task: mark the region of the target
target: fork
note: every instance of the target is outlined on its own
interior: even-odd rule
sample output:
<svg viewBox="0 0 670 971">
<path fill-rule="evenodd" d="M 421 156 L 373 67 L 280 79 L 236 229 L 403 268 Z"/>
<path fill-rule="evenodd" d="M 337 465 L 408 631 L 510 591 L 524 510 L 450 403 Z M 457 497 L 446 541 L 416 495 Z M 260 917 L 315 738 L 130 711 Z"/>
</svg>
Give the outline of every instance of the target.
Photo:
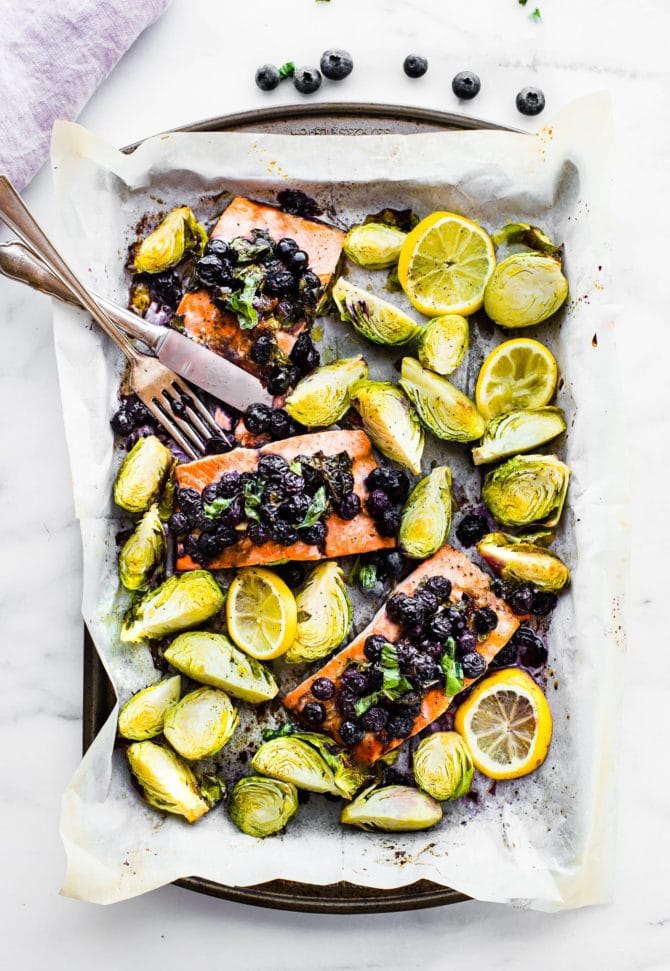
<svg viewBox="0 0 670 971">
<path fill-rule="evenodd" d="M 129 386 L 157 421 L 189 458 L 196 459 L 205 454 L 207 442 L 214 436 L 220 435 L 222 430 L 189 385 L 155 358 L 140 352 L 110 318 L 100 303 L 75 274 L 49 239 L 7 177 L 0 175 L 0 217 L 6 224 L 49 268 L 73 294 L 126 356 L 130 366 Z"/>
</svg>

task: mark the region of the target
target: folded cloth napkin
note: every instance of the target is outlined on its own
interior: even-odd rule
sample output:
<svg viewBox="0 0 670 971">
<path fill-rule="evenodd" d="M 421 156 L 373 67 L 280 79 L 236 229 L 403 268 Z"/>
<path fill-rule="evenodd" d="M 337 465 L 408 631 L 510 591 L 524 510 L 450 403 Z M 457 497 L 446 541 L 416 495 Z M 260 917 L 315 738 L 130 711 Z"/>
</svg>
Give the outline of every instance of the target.
<svg viewBox="0 0 670 971">
<path fill-rule="evenodd" d="M 157 19 L 170 0 L 0 0 L 0 173 L 9 176 L 19 189 L 27 184 L 47 156 L 52 125 L 56 118 L 75 119 L 92 94 L 143 30 Z"/>
</svg>

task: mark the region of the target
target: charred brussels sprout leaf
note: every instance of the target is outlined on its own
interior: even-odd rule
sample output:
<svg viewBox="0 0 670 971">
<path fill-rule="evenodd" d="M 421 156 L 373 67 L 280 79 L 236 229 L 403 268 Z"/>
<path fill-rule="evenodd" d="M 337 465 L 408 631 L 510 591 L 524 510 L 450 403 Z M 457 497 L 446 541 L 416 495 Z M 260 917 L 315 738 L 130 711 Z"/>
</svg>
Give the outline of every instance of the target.
<svg viewBox="0 0 670 971">
<path fill-rule="evenodd" d="M 392 346 L 406 343 L 418 335 L 421 328 L 413 319 L 395 306 L 340 277 L 333 288 L 332 295 L 342 320 L 351 322 L 357 331 L 374 343 Z"/>
<path fill-rule="evenodd" d="M 458 799 L 469 791 L 474 775 L 474 767 L 471 755 L 465 741 L 457 732 L 437 732 L 423 739 L 414 753 L 413 760 L 414 777 L 418 787 L 438 801 Z"/>
<path fill-rule="evenodd" d="M 484 432 L 485 422 L 474 403 L 446 379 L 422 367 L 417 360 L 408 357 L 403 359 L 402 363 L 400 384 L 412 402 L 422 423 L 437 437 L 447 441 L 468 442 L 480 438 Z"/>
<path fill-rule="evenodd" d="M 378 448 L 389 458 L 407 467 L 416 475 L 420 474 L 424 440 L 423 430 L 414 410 L 406 397 L 398 387 L 388 382 L 360 380 L 350 387 L 351 403 L 361 417 L 365 430 Z"/>
<path fill-rule="evenodd" d="M 402 513 L 399 537 L 399 546 L 406 555 L 415 559 L 424 559 L 436 553 L 446 542 L 451 526 L 452 514 L 451 473 L 449 468 L 445 466 L 436 468 L 416 485 L 405 503 Z"/>
<path fill-rule="evenodd" d="M 541 408 L 509 412 L 495 417 L 488 422 L 482 441 L 479 446 L 472 450 L 474 465 L 480 465 L 532 450 L 542 445 L 564 432 L 566 427 L 562 411 L 555 407 L 548 406 Z"/>
<path fill-rule="evenodd" d="M 381 269 L 388 268 L 396 264 L 403 244 L 407 234 L 387 224 L 370 222 L 355 227 L 348 232 L 344 244 L 344 252 L 352 261 L 362 267 L 369 269 Z"/>
<path fill-rule="evenodd" d="M 487 534 L 477 545 L 477 550 L 495 572 L 505 580 L 522 583 L 529 583 L 541 590 L 557 592 L 566 586 L 570 578 L 570 571 L 558 556 L 537 543 L 529 541 L 525 538 L 514 537 L 501 532 Z"/>
<path fill-rule="evenodd" d="M 171 211 L 153 232 L 142 241 L 137 250 L 134 262 L 136 271 L 153 274 L 159 273 L 178 263 L 189 250 L 201 255 L 208 240 L 206 230 L 196 219 L 190 208 L 181 206 Z"/>
<path fill-rule="evenodd" d="M 200 792 L 196 778 L 190 768 L 175 754 L 167 748 L 150 741 L 141 741 L 130 744 L 126 753 L 130 769 L 142 788 L 144 797 L 149 804 L 160 810 L 184 816 L 190 824 L 195 822 L 211 808 L 211 801 Z"/>
<path fill-rule="evenodd" d="M 188 694 L 166 712 L 164 727 L 164 734 L 170 744 L 183 758 L 192 761 L 212 756 L 219 752 L 232 736 L 239 722 L 237 711 L 223 690 L 209 687 L 203 687 Z"/>
<path fill-rule="evenodd" d="M 497 265 L 487 284 L 484 297 L 484 308 L 491 320 L 503 327 L 514 328 L 534 326 L 557 312 L 568 296 L 568 283 L 561 269 L 561 265 L 555 258 L 536 253 L 519 253 L 508 257 Z"/>
<path fill-rule="evenodd" d="M 366 790 L 344 808 L 340 817 L 342 823 L 353 825 L 365 830 L 376 830 L 398 832 L 428 829 L 442 819 L 442 810 L 439 804 L 427 794 L 407 786 L 391 785 L 380 788 L 373 787 Z"/>
<path fill-rule="evenodd" d="M 114 501 L 120 507 L 132 513 L 141 513 L 147 510 L 150 505 L 157 500 L 172 464 L 172 455 L 156 436 L 151 435 L 139 439 L 124 459 L 118 471 L 114 487 Z"/>
<path fill-rule="evenodd" d="M 236 648 L 225 635 L 206 632 L 191 632 L 182 634 L 173 640 L 164 653 L 165 659 L 174 667 L 194 680 L 221 689 L 234 697 L 256 704 L 271 700 L 278 694 L 278 686 L 271 672 L 257 661 Z"/>
<path fill-rule="evenodd" d="M 453 372 L 461 363 L 469 346 L 469 325 L 466 318 L 456 314 L 447 314 L 433 319 L 422 329 L 418 342 L 418 355 L 420 363 L 426 368 L 440 375 L 446 376 Z"/>
<path fill-rule="evenodd" d="M 228 811 L 231 819 L 240 830 L 248 835 L 259 838 L 265 838 L 283 829 L 297 813 L 298 807 L 297 790 L 293 784 L 261 776 L 249 776 L 239 780 L 232 789 L 228 804 Z"/>
<path fill-rule="evenodd" d="M 123 586 L 132 591 L 145 589 L 151 576 L 162 563 L 166 552 L 166 540 L 163 525 L 160 518 L 158 505 L 154 504 L 146 512 L 122 548 L 119 557 L 119 575 Z"/>
<path fill-rule="evenodd" d="M 367 363 L 359 356 L 336 361 L 332 364 L 321 367 L 300 381 L 285 401 L 285 408 L 294 419 L 304 425 L 315 427 L 325 427 L 333 424 L 341 419 L 350 406 L 349 391 L 352 384 L 358 380 L 366 378 L 368 374 Z"/>
<path fill-rule="evenodd" d="M 514 527 L 523 527 L 538 523 L 550 528 L 558 524 L 567 493 L 570 469 L 554 455 L 515 456 L 487 474 L 482 490 L 482 498 L 495 518 L 503 525 Z"/>
<path fill-rule="evenodd" d="M 287 663 L 300 663 L 322 659 L 343 642 L 351 626 L 352 608 L 343 578 L 342 571 L 336 562 L 330 561 L 317 566 L 297 594 L 296 600 L 298 623 L 295 639 L 285 655 Z"/>
<path fill-rule="evenodd" d="M 142 741 L 160 734 L 163 730 L 164 719 L 167 712 L 179 700 L 181 689 L 181 676 L 177 675 L 160 681 L 141 690 L 131 697 L 121 708 L 118 721 L 118 732 L 122 737 L 135 741 Z"/>
<path fill-rule="evenodd" d="M 355 766 L 347 753 L 326 736 L 315 733 L 294 733 L 266 741 L 258 750 L 252 761 L 252 767 L 256 772 L 294 785 L 298 788 L 320 793 L 328 793 L 350 799 L 369 776 Z"/>
<path fill-rule="evenodd" d="M 165 636 L 202 623 L 218 612 L 223 605 L 224 595 L 211 573 L 203 570 L 195 570 L 187 573 L 171 576 L 162 584 L 135 603 L 127 613 L 121 629 L 121 640 L 126 643 L 137 643 L 143 640 Z"/>
</svg>

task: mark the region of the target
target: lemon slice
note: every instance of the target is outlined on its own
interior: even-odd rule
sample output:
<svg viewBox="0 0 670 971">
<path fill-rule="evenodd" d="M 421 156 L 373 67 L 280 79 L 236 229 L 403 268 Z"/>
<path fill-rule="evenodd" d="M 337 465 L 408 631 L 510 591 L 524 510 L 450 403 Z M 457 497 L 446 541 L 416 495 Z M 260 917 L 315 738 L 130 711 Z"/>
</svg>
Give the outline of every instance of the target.
<svg viewBox="0 0 670 971">
<path fill-rule="evenodd" d="M 529 774 L 539 767 L 546 758 L 552 735 L 552 716 L 543 692 L 528 674 L 518 669 L 504 669 L 479 682 L 467 699 L 456 712 L 454 727 L 464 738 L 471 752 L 474 764 L 487 777 L 500 780 L 517 778 Z"/>
<path fill-rule="evenodd" d="M 410 232 L 401 249 L 398 265 L 398 278 L 409 300 L 421 313 L 431 316 L 450 314 L 470 315 L 482 306 L 485 287 L 495 266 L 495 255 L 492 241 L 487 233 L 477 224 L 457 214 L 446 212 L 435 212 L 423 220 Z"/>
<path fill-rule="evenodd" d="M 556 361 L 549 349 L 539 342 L 529 338 L 518 338 L 504 342 L 492 351 L 485 360 L 480 370 L 475 393 L 476 405 L 481 414 L 487 419 L 504 412 L 542 407 L 550 401 L 556 386 L 558 371 Z"/>
<path fill-rule="evenodd" d="M 253 658 L 260 660 L 269 660 L 282 655 L 292 643 L 295 637 L 297 624 L 297 610 L 294 596 L 283 580 L 271 571 L 263 568 L 250 568 L 240 571 L 230 586 L 226 606 L 226 615 L 229 635 L 238 647 Z"/>
</svg>

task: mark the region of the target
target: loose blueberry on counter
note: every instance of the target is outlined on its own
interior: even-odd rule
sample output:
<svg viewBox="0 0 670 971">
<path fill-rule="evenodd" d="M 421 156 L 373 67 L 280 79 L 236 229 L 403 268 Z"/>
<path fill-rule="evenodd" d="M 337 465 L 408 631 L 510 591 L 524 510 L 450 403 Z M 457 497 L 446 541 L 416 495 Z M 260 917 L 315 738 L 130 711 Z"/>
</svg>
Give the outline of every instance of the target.
<svg viewBox="0 0 670 971">
<path fill-rule="evenodd" d="M 546 616 L 554 610 L 558 602 L 558 598 L 555 593 L 547 591 L 536 591 L 533 596 L 531 612 L 536 616 Z"/>
<path fill-rule="evenodd" d="M 320 88 L 322 81 L 321 73 L 315 68 L 311 67 L 303 67 L 296 70 L 293 79 L 294 85 L 297 91 L 302 94 L 311 94 L 315 92 Z"/>
<path fill-rule="evenodd" d="M 533 589 L 527 584 L 522 584 L 510 593 L 507 599 L 507 603 L 515 614 L 520 616 L 530 613 L 534 602 Z"/>
<path fill-rule="evenodd" d="M 244 414 L 244 423 L 248 431 L 255 435 L 263 434 L 269 430 L 271 419 L 273 412 L 269 406 L 262 403 L 252 403 L 247 408 Z"/>
<path fill-rule="evenodd" d="M 361 741 L 364 736 L 365 732 L 363 728 L 355 722 L 350 720 L 346 720 L 340 725 L 339 732 L 342 739 L 347 745 L 354 745 Z"/>
<path fill-rule="evenodd" d="M 472 99 L 479 93 L 481 86 L 480 78 L 474 72 L 468 71 L 463 71 L 456 74 L 452 81 L 452 91 L 460 100 L 468 100 Z"/>
<path fill-rule="evenodd" d="M 519 112 L 528 116 L 535 116 L 542 112 L 545 106 L 545 97 L 543 93 L 540 89 L 532 87 L 525 87 L 516 95 L 516 106 Z"/>
<path fill-rule="evenodd" d="M 278 69 L 273 64 L 265 64 L 258 68 L 255 75 L 255 83 L 262 91 L 270 91 L 277 88 L 281 80 L 281 76 Z"/>
<path fill-rule="evenodd" d="M 486 659 L 480 654 L 476 652 L 472 652 L 461 656 L 461 667 L 466 678 L 476 678 L 483 674 L 487 667 Z"/>
<path fill-rule="evenodd" d="M 326 714 L 324 706 L 318 702 L 308 702 L 302 710 L 303 718 L 309 723 L 315 725 L 321 724 L 324 720 Z"/>
<path fill-rule="evenodd" d="M 440 576 L 433 576 L 426 581 L 424 590 L 425 589 L 433 593 L 441 603 L 447 602 L 451 594 L 452 588 L 451 581 L 447 578 Z"/>
<path fill-rule="evenodd" d="M 338 81 L 343 79 L 350 75 L 353 69 L 353 60 L 350 53 L 345 50 L 339 49 L 328 49 L 322 55 L 320 61 L 320 68 L 323 75 L 330 80 Z"/>
<path fill-rule="evenodd" d="M 482 607 L 475 611 L 473 615 L 473 625 L 477 633 L 483 635 L 487 634 L 494 630 L 498 624 L 498 617 L 494 610 L 488 607 Z"/>
<path fill-rule="evenodd" d="M 131 415 L 129 414 L 124 405 L 122 405 L 113 416 L 110 421 L 111 426 L 115 433 L 123 437 L 127 436 L 135 428 L 135 423 Z"/>
<path fill-rule="evenodd" d="M 425 57 L 415 54 L 408 54 L 403 63 L 403 70 L 408 77 L 415 79 L 424 76 L 428 69 L 428 62 Z"/>
<path fill-rule="evenodd" d="M 320 677 L 313 682 L 311 690 L 314 697 L 320 700 L 328 700 L 332 698 L 335 692 L 335 685 L 331 679 L 324 677 Z"/>
<path fill-rule="evenodd" d="M 522 625 L 518 628 L 510 642 L 518 653 L 518 660 L 521 665 L 533 669 L 541 668 L 546 662 L 548 655 L 547 649 L 543 641 L 536 632 L 526 625 Z"/>
<path fill-rule="evenodd" d="M 295 562 L 291 562 L 276 568 L 279 575 L 290 588 L 294 589 L 300 586 L 304 580 L 305 574 L 304 567 L 299 563 Z"/>
<path fill-rule="evenodd" d="M 402 553 L 397 550 L 391 550 L 385 554 L 382 554 L 382 565 L 385 573 L 393 579 L 398 579 L 403 575 L 406 565 L 406 560 Z"/>
<path fill-rule="evenodd" d="M 489 531 L 487 522 L 483 517 L 477 514 L 466 514 L 460 521 L 456 529 L 456 535 L 460 543 L 466 547 L 471 547 L 481 540 Z"/>
<path fill-rule="evenodd" d="M 387 710 L 380 706 L 373 706 L 361 716 L 360 721 L 362 726 L 366 731 L 375 732 L 379 732 L 385 728 L 389 718 L 389 714 Z"/>
</svg>

